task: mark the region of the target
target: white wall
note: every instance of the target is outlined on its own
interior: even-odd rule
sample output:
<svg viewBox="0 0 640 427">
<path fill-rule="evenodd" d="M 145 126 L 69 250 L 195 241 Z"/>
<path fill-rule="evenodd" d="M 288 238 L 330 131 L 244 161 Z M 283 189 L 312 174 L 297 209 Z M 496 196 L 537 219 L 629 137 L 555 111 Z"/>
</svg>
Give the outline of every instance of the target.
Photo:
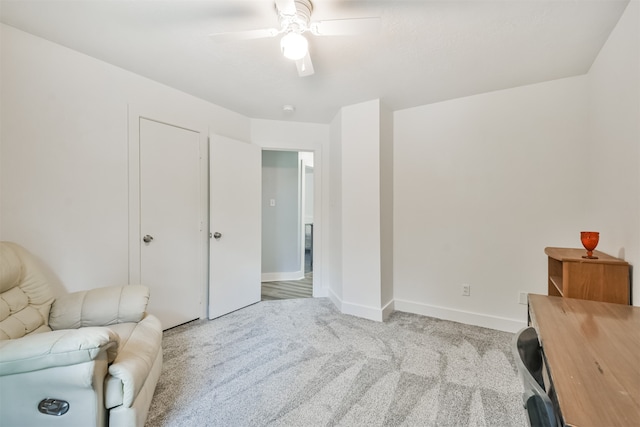
<svg viewBox="0 0 640 427">
<path fill-rule="evenodd" d="M 341 154 L 342 166 L 341 170 L 342 212 L 342 311 L 348 313 L 382 321 L 381 308 L 381 240 L 380 211 L 381 207 L 380 186 L 380 104 L 379 99 L 362 103 L 343 107 L 341 113 Z"/>
<path fill-rule="evenodd" d="M 299 220 L 299 168 L 298 153 L 291 151 L 278 151 L 262 150 L 262 280 L 300 280 L 304 275 L 304 268 L 301 264 L 301 226 Z M 275 206 L 271 206 L 270 200 L 275 201 Z"/>
<path fill-rule="evenodd" d="M 516 330 L 526 322 L 526 306 L 518 304 L 518 292 L 547 293 L 547 259 L 543 251 L 546 246 L 578 246 L 590 189 L 587 169 L 584 165 L 588 161 L 586 77 L 576 77 L 464 98 L 395 112 L 394 119 L 394 296 L 396 309 L 414 312 L 501 329 Z M 471 296 L 461 297 L 461 284 L 471 284 Z"/>
<path fill-rule="evenodd" d="M 0 147 L 0 180 L 2 205 L 0 209 L 0 239 L 15 241 L 25 246 L 49 266 L 68 291 L 72 291 L 128 282 L 128 104 L 143 112 L 148 105 L 163 109 L 175 117 L 183 117 L 198 121 L 214 132 L 248 142 L 250 135 L 250 122 L 245 117 L 87 56 L 2 24 L 1 47 L 1 63 L 2 123 Z"/>
<path fill-rule="evenodd" d="M 329 237 L 327 243 L 327 249 L 329 262 L 331 267 L 328 271 L 327 291 L 333 302 L 339 306 L 343 296 L 343 287 L 342 276 L 343 272 L 342 249 L 342 232 L 343 228 L 342 219 L 342 188 L 341 184 L 342 178 L 342 115 L 340 111 L 332 121 L 330 125 L 330 147 L 329 154 L 330 158 L 329 181 L 330 188 L 329 201 L 329 219 L 327 224 Z"/>
<path fill-rule="evenodd" d="M 526 321 L 526 308 L 516 303 L 519 291 L 546 293 L 546 258 L 543 252 L 545 246 L 580 247 L 579 230 L 594 229 L 601 232 L 600 250 L 625 259 L 636 267 L 640 262 L 640 4 L 632 0 L 587 75 L 476 96 L 395 112 L 394 186 L 395 206 L 394 296 L 397 309 L 514 331 Z M 640 287 L 635 279 L 633 286 L 633 305 L 640 305 Z M 471 297 L 461 297 L 461 283 L 471 284 Z"/>
<path fill-rule="evenodd" d="M 394 208 L 393 195 L 394 172 L 393 167 L 393 112 L 381 103 L 380 108 L 380 197 L 381 201 L 380 212 L 381 256 L 381 304 L 389 313 L 393 308 L 393 281 L 394 259 L 394 241 L 393 237 L 394 221 L 393 212 Z"/>
<path fill-rule="evenodd" d="M 589 188 L 588 223 L 591 228 L 601 232 L 598 249 L 615 256 L 621 257 L 637 268 L 640 264 L 640 1 L 631 1 L 588 73 L 589 103 L 589 134 L 590 152 L 589 163 L 584 165 L 589 171 L 588 184 Z M 640 288 L 637 271 L 633 283 L 633 305 L 640 305 Z"/>
</svg>

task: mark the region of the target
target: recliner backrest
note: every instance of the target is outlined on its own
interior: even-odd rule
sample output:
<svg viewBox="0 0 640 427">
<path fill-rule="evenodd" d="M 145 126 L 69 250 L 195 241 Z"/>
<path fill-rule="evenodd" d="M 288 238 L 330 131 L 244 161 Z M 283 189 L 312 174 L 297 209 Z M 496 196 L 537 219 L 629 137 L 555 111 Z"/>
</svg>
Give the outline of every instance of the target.
<svg viewBox="0 0 640 427">
<path fill-rule="evenodd" d="M 31 333 L 37 333 L 51 330 L 48 325 L 49 312 L 54 299 L 47 281 L 36 264 L 34 259 L 21 247 L 11 242 L 0 242 L 0 340 L 19 338 Z"/>
</svg>

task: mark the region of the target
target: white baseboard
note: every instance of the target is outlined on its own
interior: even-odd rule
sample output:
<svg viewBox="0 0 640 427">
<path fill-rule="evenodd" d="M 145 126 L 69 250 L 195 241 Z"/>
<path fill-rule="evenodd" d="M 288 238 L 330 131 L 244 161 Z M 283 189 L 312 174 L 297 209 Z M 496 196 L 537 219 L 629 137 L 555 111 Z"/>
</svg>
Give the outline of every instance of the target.
<svg viewBox="0 0 640 427">
<path fill-rule="evenodd" d="M 395 310 L 400 311 L 428 316 L 446 320 L 478 326 L 508 332 L 516 332 L 525 327 L 527 321 L 523 321 L 478 313 L 470 312 L 408 301 L 395 299 L 394 304 Z"/>
<path fill-rule="evenodd" d="M 351 315 L 375 321 L 382 322 L 383 320 L 383 313 L 382 309 L 373 307 L 366 306 L 358 304 L 348 303 L 343 301 L 342 306 L 342 313 Z"/>
<path fill-rule="evenodd" d="M 382 308 L 383 309 L 345 302 L 340 298 L 330 289 L 328 289 L 328 296 L 341 313 L 376 321 L 382 321 L 394 310 L 388 311 L 388 307 L 393 305 L 393 301 L 392 301 Z"/>
<path fill-rule="evenodd" d="M 332 289 L 327 289 L 327 297 L 330 299 L 340 312 L 376 321 L 385 321 L 394 310 L 433 317 L 440 319 L 488 328 L 513 333 L 518 331 L 526 326 L 526 321 L 523 321 L 501 317 L 435 306 L 403 300 L 394 299 L 389 302 L 382 308 L 371 307 L 345 302 L 334 293 Z"/>
<path fill-rule="evenodd" d="M 385 306 L 383 306 L 382 310 L 383 320 L 387 320 L 390 315 L 395 311 L 395 303 L 393 299 L 392 300 L 388 302 Z"/>
<path fill-rule="evenodd" d="M 327 288 L 322 287 L 317 289 L 314 287 L 313 292 L 313 296 L 314 298 L 318 298 L 329 297 L 329 292 L 328 294 Z"/>
<path fill-rule="evenodd" d="M 262 273 L 261 276 L 261 282 L 280 281 L 285 281 L 300 280 L 304 278 L 304 271 L 295 271 L 293 272 L 284 272 Z"/>
<path fill-rule="evenodd" d="M 327 296 L 340 312 L 342 312 L 342 302 L 340 298 L 334 293 L 332 289 L 328 288 L 327 289 Z"/>
</svg>

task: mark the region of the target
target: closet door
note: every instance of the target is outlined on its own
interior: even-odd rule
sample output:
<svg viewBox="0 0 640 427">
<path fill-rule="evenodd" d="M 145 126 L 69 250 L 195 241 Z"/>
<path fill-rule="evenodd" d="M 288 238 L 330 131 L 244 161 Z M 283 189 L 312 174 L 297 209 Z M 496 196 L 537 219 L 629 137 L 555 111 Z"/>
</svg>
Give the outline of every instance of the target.
<svg viewBox="0 0 640 427">
<path fill-rule="evenodd" d="M 202 280 L 201 241 L 201 185 L 199 133 L 179 127 L 140 117 L 139 127 L 140 135 L 140 169 L 140 283 L 150 287 L 151 293 L 148 311 L 158 317 L 165 329 L 199 318 L 201 311 Z"/>
</svg>

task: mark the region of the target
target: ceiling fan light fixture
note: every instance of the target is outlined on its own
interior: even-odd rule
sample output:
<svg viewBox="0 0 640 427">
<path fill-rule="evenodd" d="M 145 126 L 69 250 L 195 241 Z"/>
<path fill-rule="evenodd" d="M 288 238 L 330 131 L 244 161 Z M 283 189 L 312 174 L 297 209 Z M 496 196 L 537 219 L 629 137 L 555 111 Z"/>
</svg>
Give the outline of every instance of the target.
<svg viewBox="0 0 640 427">
<path fill-rule="evenodd" d="M 306 38 L 301 34 L 294 32 L 290 32 L 281 38 L 281 49 L 284 56 L 289 59 L 294 60 L 298 60 L 303 58 L 307 55 L 308 51 L 308 42 Z"/>
</svg>

